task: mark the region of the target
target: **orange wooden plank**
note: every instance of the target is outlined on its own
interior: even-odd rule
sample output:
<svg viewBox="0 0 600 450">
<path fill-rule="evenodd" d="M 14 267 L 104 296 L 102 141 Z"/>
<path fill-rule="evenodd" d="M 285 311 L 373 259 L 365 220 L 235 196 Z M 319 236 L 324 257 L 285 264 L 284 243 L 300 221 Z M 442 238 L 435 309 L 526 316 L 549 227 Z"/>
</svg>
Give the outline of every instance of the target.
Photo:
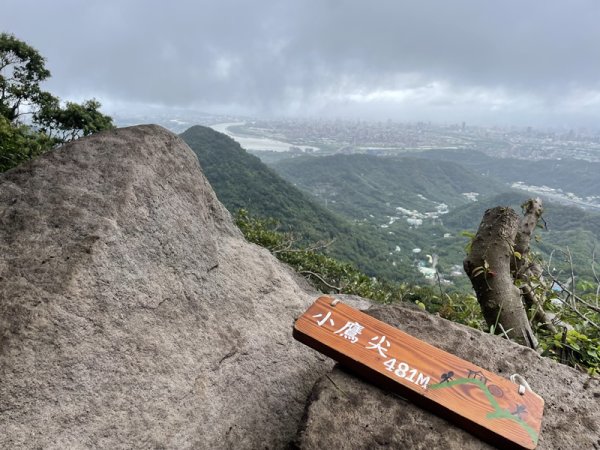
<svg viewBox="0 0 600 450">
<path fill-rule="evenodd" d="M 394 391 L 417 404 L 455 423 L 494 445 L 504 448 L 534 449 L 537 445 L 543 412 L 544 402 L 540 396 L 528 390 L 520 395 L 519 386 L 504 378 L 424 342 L 340 302 L 334 305 L 330 297 L 321 297 L 296 321 L 293 334 L 296 339 L 349 367 L 367 379 L 382 387 Z"/>
</svg>

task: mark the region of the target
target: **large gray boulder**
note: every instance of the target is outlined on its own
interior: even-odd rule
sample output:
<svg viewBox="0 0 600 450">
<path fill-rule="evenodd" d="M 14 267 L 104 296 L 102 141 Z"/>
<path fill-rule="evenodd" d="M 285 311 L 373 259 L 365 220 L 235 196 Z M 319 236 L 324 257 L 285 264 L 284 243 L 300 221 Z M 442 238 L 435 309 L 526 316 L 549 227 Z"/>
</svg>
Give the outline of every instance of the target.
<svg viewBox="0 0 600 450">
<path fill-rule="evenodd" d="M 571 368 L 542 357 L 532 350 L 512 343 L 499 337 L 483 333 L 406 306 L 380 306 L 369 309 L 367 313 L 418 338 L 505 377 L 517 372 L 526 378 L 534 391 L 545 399 L 545 408 L 538 448 L 551 450 L 600 449 L 600 382 Z M 378 449 L 382 448 L 468 450 L 492 448 L 467 432 L 393 394 L 384 391 L 337 367 L 315 384 L 296 445 L 303 449 Z"/>
<path fill-rule="evenodd" d="M 0 175 L 0 436 L 0 448 L 281 448 L 294 438 L 310 388 L 330 362 L 290 338 L 293 321 L 316 297 L 298 284 L 292 273 L 263 249 L 246 242 L 208 184 L 192 151 L 176 136 L 158 126 L 140 126 L 98 134 L 64 146 L 27 165 Z"/>
</svg>

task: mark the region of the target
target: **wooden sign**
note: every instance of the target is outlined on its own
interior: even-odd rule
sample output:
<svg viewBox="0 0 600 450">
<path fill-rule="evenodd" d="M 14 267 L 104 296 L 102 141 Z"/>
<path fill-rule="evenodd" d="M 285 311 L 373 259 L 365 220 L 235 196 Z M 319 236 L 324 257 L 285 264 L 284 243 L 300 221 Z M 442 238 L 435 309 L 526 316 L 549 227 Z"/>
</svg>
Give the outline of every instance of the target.
<svg viewBox="0 0 600 450">
<path fill-rule="evenodd" d="M 395 392 L 421 406 L 455 423 L 497 447 L 534 449 L 538 442 L 544 403 L 543 399 L 531 391 L 495 374 L 413 337 L 374 318 L 329 297 L 321 297 L 296 321 L 292 335 L 299 341 L 336 360 L 379 386 Z"/>
</svg>

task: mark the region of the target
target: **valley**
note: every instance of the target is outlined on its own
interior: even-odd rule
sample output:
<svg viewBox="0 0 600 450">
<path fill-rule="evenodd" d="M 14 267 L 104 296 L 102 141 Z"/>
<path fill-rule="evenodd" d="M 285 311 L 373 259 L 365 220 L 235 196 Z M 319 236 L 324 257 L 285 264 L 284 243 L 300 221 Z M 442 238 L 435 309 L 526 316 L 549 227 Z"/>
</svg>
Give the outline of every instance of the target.
<svg viewBox="0 0 600 450">
<path fill-rule="evenodd" d="M 593 174 L 588 168 L 591 162 L 574 160 L 562 164 L 493 158 L 483 153 L 449 149 L 387 155 L 359 153 L 349 154 L 293 151 L 277 152 L 278 159 L 266 159 L 270 168 L 230 138 L 204 127 L 194 127 L 182 135 L 197 153 L 206 174 L 219 197 L 233 214 L 242 207 L 258 217 L 272 217 L 279 221 L 282 230 L 289 230 L 309 241 L 332 240 L 326 252 L 345 261 L 349 261 L 371 276 L 397 281 L 441 283 L 454 288 L 469 289 L 470 285 L 462 269 L 465 246 L 469 240 L 463 232 L 475 232 L 485 209 L 499 205 L 509 205 L 519 211 L 521 203 L 534 194 L 544 199 L 546 229 L 539 230 L 540 240 L 534 248 L 547 258 L 552 254 L 555 273 L 568 273 L 571 262 L 565 260 L 564 252 L 569 249 L 573 265 L 580 276 L 591 279 L 593 272 L 590 262 L 598 243 L 600 217 L 591 204 L 586 210 L 575 206 L 579 198 L 574 194 L 559 199 L 551 190 L 533 192 L 541 176 L 531 170 L 533 165 L 520 169 L 518 163 L 539 164 L 541 174 L 556 171 L 552 181 L 572 180 L 561 176 L 562 167 L 579 168 L 579 174 L 568 187 L 582 194 L 597 192 Z M 274 152 L 253 151 L 260 156 Z"/>
</svg>

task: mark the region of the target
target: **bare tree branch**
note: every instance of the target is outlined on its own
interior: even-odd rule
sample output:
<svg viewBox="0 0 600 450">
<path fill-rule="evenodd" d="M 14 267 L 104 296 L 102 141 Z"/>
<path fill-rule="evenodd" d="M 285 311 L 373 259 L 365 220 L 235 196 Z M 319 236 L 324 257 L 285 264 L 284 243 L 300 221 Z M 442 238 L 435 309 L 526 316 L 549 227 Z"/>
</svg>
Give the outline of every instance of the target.
<svg viewBox="0 0 600 450">
<path fill-rule="evenodd" d="M 543 213 L 542 201 L 540 198 L 530 199 L 522 205 L 524 215 L 520 223 L 519 230 L 515 238 L 513 265 L 513 279 L 521 281 L 521 292 L 526 305 L 528 309 L 533 309 L 534 313 L 531 321 L 544 324 L 551 332 L 556 333 L 557 331 L 543 307 L 543 303 L 536 294 L 533 281 L 538 280 L 543 284 L 542 269 L 538 264 L 531 262 L 530 251 L 530 244 L 532 235 Z"/>
<path fill-rule="evenodd" d="M 302 274 L 307 274 L 313 276 L 327 286 L 332 289 L 334 289 L 339 293 L 341 292 L 343 288 L 336 286 L 332 285 L 326 281 L 319 275 L 311 271 L 305 270 L 299 272 Z"/>
<path fill-rule="evenodd" d="M 569 293 L 573 297 L 571 302 L 574 309 L 575 307 L 576 309 L 575 296 L 575 292 L 576 288 L 575 283 L 575 279 L 573 263 L 572 256 L 569 248 L 567 245 L 566 249 L 566 253 L 568 257 L 569 267 L 570 267 L 571 279 L 571 286 L 572 292 Z"/>
<path fill-rule="evenodd" d="M 570 290 L 561 282 L 554 277 L 555 276 L 550 275 L 552 281 L 556 284 L 565 292 L 569 295 L 569 297 L 581 303 L 590 309 L 596 312 L 600 313 L 600 307 L 595 306 L 584 300 L 580 297 L 576 295 Z M 572 308 L 575 310 L 577 308 Z M 564 302 L 564 300 L 560 299 L 561 300 Z"/>
<path fill-rule="evenodd" d="M 294 248 L 293 244 L 297 243 L 297 239 L 291 238 L 286 242 L 286 245 L 271 250 L 271 252 L 275 254 L 284 253 L 299 253 L 309 251 L 309 252 L 318 251 L 322 250 L 327 248 L 335 242 L 335 239 L 328 241 L 318 241 L 315 243 L 303 248 Z"/>
<path fill-rule="evenodd" d="M 596 306 L 599 306 L 600 288 L 600 279 L 597 274 L 595 268 L 595 256 L 596 248 L 595 245 L 592 254 L 592 261 L 591 266 L 594 277 L 597 285 L 596 290 L 595 298 L 596 300 Z"/>
<path fill-rule="evenodd" d="M 573 311 L 581 318 L 597 329 L 600 330 L 600 325 L 597 324 L 591 320 L 579 311 L 576 309 L 568 302 L 559 297 L 557 297 L 560 302 L 561 302 L 568 307 Z"/>
</svg>

